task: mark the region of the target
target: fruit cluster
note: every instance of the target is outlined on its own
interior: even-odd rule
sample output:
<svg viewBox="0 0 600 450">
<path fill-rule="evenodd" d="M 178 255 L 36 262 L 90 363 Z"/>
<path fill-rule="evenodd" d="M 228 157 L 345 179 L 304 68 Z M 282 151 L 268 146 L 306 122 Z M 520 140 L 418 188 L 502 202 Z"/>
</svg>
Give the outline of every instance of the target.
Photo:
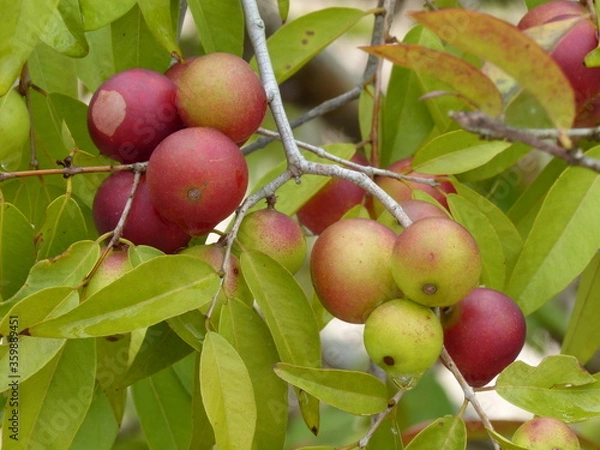
<svg viewBox="0 0 600 450">
<path fill-rule="evenodd" d="M 376 201 L 370 205 L 371 213 L 380 219 L 348 218 L 333 222 L 320 233 L 310 254 L 310 269 L 313 286 L 322 304 L 333 316 L 350 323 L 365 324 L 364 343 L 370 358 L 398 381 L 416 379 L 437 360 L 444 345 L 469 384 L 476 387 L 485 385 L 517 357 L 525 342 L 525 319 L 519 307 L 507 296 L 496 290 L 479 287 L 482 265 L 479 247 L 469 231 L 451 218 L 446 207 L 445 194 L 454 190 L 448 181 L 437 189 L 422 183 L 400 181 L 394 178 L 380 177 L 375 181 L 402 206 L 413 223 L 405 229 L 393 223 L 392 216 Z M 393 163 L 390 170 L 415 176 L 423 176 L 412 171 L 410 158 Z M 411 198 L 414 190 L 427 191 L 440 205 Z M 439 318 L 433 308 L 440 308 Z"/>
<path fill-rule="evenodd" d="M 146 173 L 142 174 L 122 236 L 136 244 L 150 245 L 170 253 L 186 245 L 193 236 L 205 235 L 237 208 L 245 195 L 248 183 L 248 168 L 240 147 L 257 129 L 265 116 L 267 104 L 266 94 L 258 76 L 243 59 L 227 53 L 214 53 L 175 64 L 164 74 L 140 68 L 123 71 L 106 80 L 95 92 L 89 104 L 87 123 L 91 138 L 102 154 L 122 163 L 148 162 Z M 106 178 L 98 190 L 93 205 L 94 222 L 100 235 L 114 230 L 130 195 L 134 175 L 130 172 L 117 172 Z"/>
</svg>

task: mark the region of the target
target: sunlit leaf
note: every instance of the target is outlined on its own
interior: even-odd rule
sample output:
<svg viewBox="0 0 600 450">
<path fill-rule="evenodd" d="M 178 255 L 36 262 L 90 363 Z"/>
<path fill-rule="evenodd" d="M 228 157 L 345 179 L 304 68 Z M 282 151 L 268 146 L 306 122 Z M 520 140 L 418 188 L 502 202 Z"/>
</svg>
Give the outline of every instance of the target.
<svg viewBox="0 0 600 450">
<path fill-rule="evenodd" d="M 256 404 L 252 385 L 250 377 L 242 359 L 232 346 L 221 336 L 214 332 L 207 332 L 200 363 L 200 376 L 202 396 L 208 417 L 215 433 L 217 446 L 221 449 L 228 450 L 251 450 L 257 416 Z"/>
<path fill-rule="evenodd" d="M 74 98 L 78 97 L 77 79 L 74 60 L 56 51 L 47 45 L 41 43 L 35 47 L 28 60 L 28 67 L 32 83 L 50 93 L 59 93 Z"/>
<path fill-rule="evenodd" d="M 474 169 L 464 172 L 457 176 L 458 180 L 465 182 L 472 181 L 476 181 L 488 179 L 500 174 L 511 167 L 516 164 L 531 151 L 530 147 L 520 143 L 516 143 L 511 145 L 486 163 Z"/>
<path fill-rule="evenodd" d="M 600 195 L 600 175 L 588 169 L 579 167 L 568 167 L 558 178 L 549 191 L 544 201 L 527 238 L 508 285 L 507 293 L 519 304 L 525 314 L 531 313 L 564 288 L 578 275 L 584 270 L 600 246 L 600 235 L 596 232 L 600 224 L 600 209 L 596 206 Z M 588 157 L 598 157 L 600 153 L 600 146 L 587 152 Z"/>
<path fill-rule="evenodd" d="M 430 174 L 458 174 L 480 167 L 512 145 L 504 141 L 484 141 L 477 135 L 461 130 L 457 130 L 436 137 L 419 149 L 412 162 L 412 168 L 421 173 Z"/>
<path fill-rule="evenodd" d="M 309 393 L 332 406 L 357 415 L 367 415 L 381 413 L 387 406 L 387 390 L 384 384 L 372 375 L 362 372 L 332 369 L 321 369 L 296 366 L 279 362 L 274 369 L 276 374 L 289 383 Z"/>
<path fill-rule="evenodd" d="M 600 347 L 600 332 L 597 319 L 600 315 L 600 252 L 597 253 L 583 273 L 579 284 L 576 301 L 562 345 L 562 353 L 570 354 L 576 356 L 581 363 L 587 363 L 598 350 Z"/>
<path fill-rule="evenodd" d="M 181 51 L 177 42 L 177 38 L 176 31 L 173 26 L 173 21 L 171 17 L 171 0 L 138 0 L 137 2 L 150 31 L 158 42 L 171 54 L 175 52 L 181 56 Z"/>
<path fill-rule="evenodd" d="M 566 422 L 581 421 L 600 416 L 600 381 L 597 376 L 592 376 L 580 365 L 576 358 L 566 355 L 556 355 L 545 358 L 537 367 L 530 366 L 521 361 L 516 361 L 506 368 L 499 376 L 496 383 L 496 392 L 506 400 L 519 407 L 540 416 L 553 417 Z"/>
<path fill-rule="evenodd" d="M 219 278 L 209 265 L 192 257 L 180 255 L 168 255 L 158 257 L 141 264 L 91 296 L 76 308 L 64 315 L 32 327 L 30 333 L 35 336 L 79 338 L 97 336 L 106 336 L 146 327 L 196 308 L 209 301 L 219 288 Z M 164 274 L 157 278 L 156 274 Z"/>
<path fill-rule="evenodd" d="M 386 59 L 397 65 L 408 68 L 437 79 L 443 82 L 453 89 L 468 105 L 476 109 L 483 111 L 492 116 L 497 116 L 502 110 L 502 98 L 498 90 L 491 80 L 475 67 L 463 60 L 447 53 L 412 44 L 388 44 L 376 46 L 362 47 L 365 51 Z"/>
<path fill-rule="evenodd" d="M 463 420 L 460 416 L 454 416 L 448 415 L 434 421 L 417 435 L 406 448 L 408 450 L 424 450 L 433 448 L 443 450 L 451 450 L 466 449 L 467 439 L 467 432 L 465 424 Z"/>
<path fill-rule="evenodd" d="M 8 298 L 14 294 L 21 286 L 27 277 L 29 271 L 35 260 L 34 231 L 30 224 L 20 211 L 13 204 L 1 202 L 0 205 L 0 295 L 4 298 Z"/>
<path fill-rule="evenodd" d="M 281 83 L 291 77 L 311 59 L 365 16 L 365 12 L 354 8 L 338 7 L 331 7 L 309 13 L 287 23 L 270 36 L 267 41 L 268 48 L 277 81 Z M 256 68 L 256 62 L 254 58 L 251 62 Z"/>
<path fill-rule="evenodd" d="M 284 24 L 287 20 L 289 9 L 289 0 L 277 0 L 279 12 L 282 21 Z"/>
<path fill-rule="evenodd" d="M 83 17 L 80 10 L 80 4 L 78 0 L 60 0 L 58 4 L 58 8 L 54 11 L 45 31 L 41 37 L 44 42 L 59 52 L 71 57 L 82 57 L 87 54 L 89 47 L 84 32 Z"/>
<path fill-rule="evenodd" d="M 545 109 L 553 122 L 558 128 L 566 129 L 571 127 L 575 114 L 574 93 L 568 80 L 554 60 L 533 40 L 513 25 L 491 15 L 472 10 L 462 9 L 446 9 L 432 12 L 411 12 L 411 16 L 420 23 L 434 31 L 450 44 L 475 55 L 496 65 L 512 76 L 526 89 L 530 92 Z"/>
<path fill-rule="evenodd" d="M 83 16 L 85 30 L 88 31 L 95 30 L 109 24 L 125 14 L 128 10 L 129 11 L 136 2 L 136 0 L 123 0 L 116 2 L 99 2 L 96 0 L 79 0 L 81 12 Z"/>
<path fill-rule="evenodd" d="M 200 38 L 201 44 L 204 49 L 205 53 L 224 52 L 242 56 L 245 25 L 241 2 L 237 1 L 203 0 L 190 0 L 187 2 L 191 12 Z"/>
</svg>

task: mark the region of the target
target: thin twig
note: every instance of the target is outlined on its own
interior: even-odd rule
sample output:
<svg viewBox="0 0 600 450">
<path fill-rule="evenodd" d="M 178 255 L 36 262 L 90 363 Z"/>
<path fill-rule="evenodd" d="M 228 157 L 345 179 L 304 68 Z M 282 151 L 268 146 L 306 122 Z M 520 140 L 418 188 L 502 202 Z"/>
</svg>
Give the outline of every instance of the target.
<svg viewBox="0 0 600 450">
<path fill-rule="evenodd" d="M 591 158 L 584 155 L 583 151 L 580 148 L 568 150 L 558 144 L 545 140 L 540 139 L 537 135 L 526 129 L 515 128 L 507 125 L 500 120 L 490 117 L 479 111 L 471 112 L 462 111 L 450 113 L 450 115 L 462 128 L 473 133 L 481 135 L 484 139 L 495 139 L 506 140 L 512 142 L 521 142 L 555 157 L 562 159 L 570 165 L 585 167 L 600 173 L 600 159 Z"/>
<path fill-rule="evenodd" d="M 365 435 L 359 442 L 359 448 L 361 449 L 366 448 L 370 440 L 381 424 L 385 419 L 396 407 L 398 403 L 403 395 L 405 391 L 404 390 L 400 390 L 396 392 L 396 393 L 388 403 L 387 408 L 377 416 L 377 418 L 371 426 Z"/>
<path fill-rule="evenodd" d="M 144 172 L 148 162 L 143 162 L 141 163 L 126 164 L 120 165 L 92 166 L 79 166 L 71 165 L 67 167 L 52 169 L 29 170 L 12 172 L 0 172 L 0 182 L 10 179 L 34 176 L 61 175 L 68 177 L 79 174 L 86 173 L 111 173 L 125 171 Z"/>
</svg>

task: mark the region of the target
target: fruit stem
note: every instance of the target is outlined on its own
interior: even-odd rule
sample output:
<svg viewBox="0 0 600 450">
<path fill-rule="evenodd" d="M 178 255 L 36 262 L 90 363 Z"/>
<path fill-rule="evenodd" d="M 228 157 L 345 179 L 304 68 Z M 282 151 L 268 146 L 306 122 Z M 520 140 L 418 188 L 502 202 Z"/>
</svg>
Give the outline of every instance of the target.
<svg viewBox="0 0 600 450">
<path fill-rule="evenodd" d="M 479 402 L 472 387 L 467 382 L 462 374 L 445 348 L 443 346 L 441 357 L 445 365 L 455 377 L 464 393 L 465 399 L 467 401 L 471 404 L 488 432 L 488 434 L 495 450 L 500 450 L 499 446 L 494 439 L 492 433 L 494 430 L 493 426 L 486 413 Z"/>
</svg>

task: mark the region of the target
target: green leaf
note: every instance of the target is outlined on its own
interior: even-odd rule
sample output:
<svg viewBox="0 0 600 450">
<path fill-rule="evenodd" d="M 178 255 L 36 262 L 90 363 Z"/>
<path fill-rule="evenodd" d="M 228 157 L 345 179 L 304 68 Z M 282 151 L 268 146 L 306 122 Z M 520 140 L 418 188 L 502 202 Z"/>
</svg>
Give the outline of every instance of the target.
<svg viewBox="0 0 600 450">
<path fill-rule="evenodd" d="M 194 257 L 179 255 L 167 255 L 158 257 L 141 264 L 91 296 L 83 303 L 73 310 L 59 317 L 32 327 L 29 332 L 34 336 L 79 338 L 97 336 L 107 336 L 149 326 L 166 319 L 196 308 L 209 301 L 219 288 L 219 279 L 210 266 Z M 162 274 L 162 278 L 155 275 Z"/>
<path fill-rule="evenodd" d="M 530 314 L 563 289 L 584 270 L 600 246 L 600 235 L 596 232 L 600 225 L 600 209 L 596 207 L 600 193 L 600 175 L 588 169 L 579 167 L 568 167 L 558 178 L 548 193 L 544 201 L 527 238 L 508 285 L 507 294 L 517 302 L 525 314 Z M 596 147 L 586 153 L 590 157 L 599 157 L 600 147 Z"/>
<path fill-rule="evenodd" d="M 530 147 L 520 143 L 516 143 L 511 145 L 486 163 L 474 169 L 461 173 L 457 178 L 463 182 L 485 180 L 500 174 L 516 164 L 524 157 L 529 154 L 531 149 Z"/>
<path fill-rule="evenodd" d="M 188 449 L 191 436 L 191 409 L 192 403 L 191 396 L 184 387 L 173 368 L 170 367 L 148 378 L 142 379 L 132 386 L 133 399 L 143 432 L 150 448 L 170 450 Z"/>
<path fill-rule="evenodd" d="M 18 410 L 18 440 L 11 439 L 8 433 L 3 434 L 2 449 L 26 449 L 39 447 L 42 443 L 45 449 L 54 450 L 69 450 L 78 430 L 84 420 L 93 398 L 96 371 L 94 345 L 93 340 L 73 340 L 67 342 L 61 351 L 45 367 L 30 378 L 18 385 L 18 405 L 12 406 Z M 10 414 L 4 414 L 3 430 L 7 430 L 10 425 Z"/>
<path fill-rule="evenodd" d="M 167 319 L 168 324 L 177 334 L 177 335 L 191 347 L 198 351 L 202 351 L 202 344 L 204 340 L 206 329 L 206 316 L 198 309 L 194 309 L 180 315 Z"/>
<path fill-rule="evenodd" d="M 87 227 L 81 209 L 75 200 L 70 195 L 64 195 L 54 200 L 48 207 L 45 222 L 42 227 L 39 239 L 41 243 L 38 252 L 38 259 L 44 259 L 56 256 L 68 249 L 70 245 L 80 240 L 86 239 L 87 235 Z"/>
<path fill-rule="evenodd" d="M 144 68 L 164 72 L 168 66 L 171 59 L 171 55 L 156 40 L 148 27 L 139 7 L 136 4 L 130 11 L 110 24 L 111 32 L 112 50 L 114 61 L 114 67 L 117 73 L 132 68 Z"/>
<path fill-rule="evenodd" d="M 371 437 L 367 446 L 367 450 L 377 450 L 381 449 L 392 450 L 401 450 L 404 448 L 401 437 L 401 431 L 397 419 L 397 407 L 392 412 L 385 417 L 375 432 Z"/>
<path fill-rule="evenodd" d="M 0 335 L 8 335 L 10 331 L 18 333 L 25 329 L 42 321 L 52 314 L 57 309 L 64 312 L 73 308 L 79 303 L 79 294 L 70 287 L 49 287 L 24 298 L 13 306 L 0 323 Z"/>
<path fill-rule="evenodd" d="M 171 15 L 171 0 L 138 0 L 137 2 L 149 29 L 155 38 L 164 48 L 170 54 L 175 53 L 181 55 L 182 53 L 177 42 L 177 38 L 176 31 L 173 26 L 173 21 Z"/>
<path fill-rule="evenodd" d="M 29 271 L 35 260 L 34 235 L 34 231 L 30 224 L 20 211 L 13 204 L 0 202 L 0 296 L 3 298 L 8 298 L 14 294 L 21 286 L 27 277 Z"/>
<path fill-rule="evenodd" d="M 0 67 L 0 96 L 5 95 L 19 75 L 32 50 L 38 42 L 48 23 L 57 7 L 58 0 L 44 0 L 40 2 L 35 2 L 20 0 L 0 0 L 0 9 L 3 13 L 3 25 L 0 29 L 0 59 L 2 63 Z"/>
<path fill-rule="evenodd" d="M 492 116 L 498 116 L 501 112 L 503 107 L 501 94 L 491 80 L 474 66 L 459 58 L 449 54 L 422 46 L 413 44 L 376 45 L 361 48 L 369 53 L 386 59 L 397 65 L 415 70 L 423 74 L 434 78 L 446 84 L 453 90 L 452 94 L 456 95 L 468 105 L 475 109 L 480 110 Z"/>
<path fill-rule="evenodd" d="M 454 194 L 449 194 L 447 198 L 453 218 L 470 232 L 476 241 L 481 253 L 481 258 L 483 264 L 481 278 L 486 287 L 498 290 L 502 290 L 504 286 L 506 275 L 506 259 L 502 243 L 499 236 L 489 218 L 471 202 L 467 199 L 461 196 Z"/>
<path fill-rule="evenodd" d="M 78 0 L 60 0 L 58 4 L 58 8 L 54 11 L 45 31 L 41 37 L 44 42 L 59 52 L 70 57 L 82 57 L 86 55 L 89 49 L 87 41 L 85 37 L 83 19 L 80 9 L 80 4 Z"/>
<path fill-rule="evenodd" d="M 570 422 L 586 420 L 600 416 L 600 381 L 597 376 L 589 375 L 574 357 L 565 355 L 555 355 L 546 358 L 536 367 L 530 366 L 521 361 L 516 361 L 506 368 L 499 376 L 496 383 L 496 390 L 498 394 L 511 403 L 536 415 L 553 417 L 566 422 Z"/>
<path fill-rule="evenodd" d="M 284 448 L 288 418 L 288 385 L 276 376 L 272 369 L 273 365 L 280 360 L 267 326 L 256 310 L 237 299 L 231 299 L 223 308 L 220 315 L 219 332 L 236 350 L 244 362 L 252 382 L 257 410 L 257 422 L 254 440 L 257 449 L 276 448 Z"/>
<path fill-rule="evenodd" d="M 488 431 L 493 436 L 495 441 L 500 445 L 503 450 L 528 450 L 524 447 L 521 447 L 517 445 L 514 444 L 503 436 L 495 431 L 491 430 L 485 430 Z"/>
<path fill-rule="evenodd" d="M 201 393 L 200 378 L 200 366 L 201 352 L 195 352 L 195 362 L 192 397 L 192 433 L 190 449 L 201 450 L 213 450 L 215 442 L 214 432 L 207 415 Z"/>
<path fill-rule="evenodd" d="M 286 269 L 269 257 L 259 252 L 242 252 L 241 259 L 242 272 L 251 291 L 264 317 L 273 338 L 281 360 L 295 365 L 307 367 L 320 367 L 321 361 L 321 350 L 319 332 L 314 314 L 306 295 L 296 280 Z M 319 405 L 315 398 L 302 391 L 296 390 L 303 417 L 308 427 L 315 435 L 318 431 L 319 425 Z"/>
<path fill-rule="evenodd" d="M 415 155 L 412 165 L 413 169 L 421 173 L 430 174 L 459 174 L 480 167 L 508 148 L 512 144 L 502 141 L 482 141 L 480 137 L 471 133 L 461 130 L 456 130 L 441 135 L 433 139 L 423 146 Z"/>
<path fill-rule="evenodd" d="M 97 387 L 94 393 L 94 396 L 85 418 L 77 433 L 69 450 L 89 450 L 90 441 L 94 443 L 94 450 L 111 450 L 119 431 L 119 426 L 108 402 L 106 396 L 101 388 Z"/>
<path fill-rule="evenodd" d="M 451 450 L 466 449 L 467 439 L 467 433 L 466 426 L 462 418 L 458 416 L 447 415 L 434 421 L 415 437 L 406 448 L 406 450 L 429 450 L 433 448 L 443 450 Z"/>
<path fill-rule="evenodd" d="M 289 10 L 289 0 L 277 0 L 280 17 L 283 23 L 287 21 Z"/>
<path fill-rule="evenodd" d="M 215 433 L 217 446 L 221 450 L 251 450 L 257 417 L 257 411 L 253 389 L 249 374 L 242 359 L 226 339 L 214 332 L 207 332 L 200 363 L 200 379 L 202 396 L 207 414 Z"/>
<path fill-rule="evenodd" d="M 159 256 L 163 256 L 165 253 L 153 247 L 144 245 L 137 245 L 129 248 L 129 259 L 133 268 L 144 262 Z"/>
<path fill-rule="evenodd" d="M 503 250 L 506 268 L 506 279 L 507 281 L 523 247 L 523 241 L 516 227 L 504 212 L 489 200 L 475 191 L 460 183 L 454 183 L 459 196 L 467 200 L 486 216 L 500 240 Z"/>
<path fill-rule="evenodd" d="M 200 41 L 205 53 L 222 52 L 231 53 L 242 57 L 245 26 L 243 12 L 240 1 L 229 1 L 225 2 L 218 0 L 189 0 L 188 5 L 192 14 L 200 39 Z"/>
<path fill-rule="evenodd" d="M 14 379 L 10 377 L 18 374 L 20 384 L 42 369 L 61 349 L 65 343 L 65 339 L 42 339 L 25 336 L 18 337 L 18 347 L 14 348 L 15 336 L 9 336 L 8 341 L 13 340 L 13 354 L 11 355 L 9 351 L 5 351 L 0 359 L 0 393 L 10 389 L 11 383 Z M 14 365 L 14 360 L 10 361 L 10 356 L 18 356 L 18 365 Z M 9 344 L 4 344 L 0 348 L 9 350 Z"/>
<path fill-rule="evenodd" d="M 600 253 L 597 253 L 583 273 L 580 281 L 574 308 L 570 318 L 566 334 L 562 344 L 561 352 L 573 355 L 578 358 L 580 362 L 585 364 L 590 360 L 600 347 L 600 332 L 597 319 L 600 315 Z"/>
<path fill-rule="evenodd" d="M 277 82 L 282 83 L 293 75 L 310 60 L 365 16 L 365 12 L 354 8 L 336 7 L 331 7 L 312 12 L 285 24 L 269 37 L 267 44 Z M 256 60 L 252 59 L 251 63 L 256 69 Z"/>
<path fill-rule="evenodd" d="M 372 375 L 362 372 L 332 369 L 321 369 L 296 366 L 279 362 L 274 369 L 276 374 L 284 380 L 316 397 L 327 404 L 356 415 L 370 415 L 382 412 L 387 406 L 387 390 L 384 384 Z"/>
<path fill-rule="evenodd" d="M 76 99 L 78 95 L 77 79 L 75 67 L 75 63 L 73 59 L 59 53 L 47 45 L 40 43 L 33 51 L 28 60 L 28 67 L 31 79 L 34 84 L 39 87 L 50 93 L 60 93 Z"/>
<path fill-rule="evenodd" d="M 277 190 L 277 210 L 285 214 L 289 215 L 293 214 L 328 182 L 331 178 L 315 175 L 303 175 L 299 184 L 294 180 L 290 180 Z M 349 160 L 356 151 L 355 145 L 347 143 L 338 143 L 323 146 L 323 148 L 329 153 L 338 157 Z M 273 179 L 285 170 L 287 162 L 283 162 L 275 167 L 264 176 L 257 184 L 257 189 Z M 332 163 L 331 161 L 322 159 L 311 153 L 305 153 L 304 155 L 308 161 L 324 163 Z M 265 208 L 263 204 L 259 203 L 254 209 L 260 209 Z"/>
<path fill-rule="evenodd" d="M 79 0 L 81 10 L 83 17 L 85 29 L 87 31 L 95 30 L 113 22 L 127 13 L 137 1 L 135 0 L 123 0 L 116 2 L 99 2 L 96 0 Z"/>
<path fill-rule="evenodd" d="M 115 63 L 114 59 L 110 26 L 106 26 L 94 31 L 88 31 L 86 34 L 90 47 L 87 57 L 75 60 L 77 74 L 85 86 L 92 92 L 96 91 L 100 84 L 111 76 L 116 73 Z"/>
<path fill-rule="evenodd" d="M 434 124 L 426 102 L 422 101 L 421 97 L 424 93 L 419 75 L 413 70 L 395 65 L 392 68 L 387 88 L 387 94 L 384 101 L 384 113 L 382 119 L 382 132 L 380 148 L 381 167 L 386 167 L 393 162 L 412 155 L 432 132 Z M 419 25 L 410 29 L 402 41 L 406 43 L 419 44 L 432 48 L 442 49 L 441 41 L 430 31 Z"/>
<path fill-rule="evenodd" d="M 434 31 L 450 44 L 491 62 L 512 76 L 526 89 L 530 92 L 545 109 L 549 117 L 558 128 L 564 129 L 571 128 L 575 115 L 574 93 L 565 75 L 549 54 L 532 39 L 511 24 L 488 14 L 466 9 L 447 9 L 430 12 L 414 12 L 410 14 L 415 20 Z"/>
<path fill-rule="evenodd" d="M 131 364 L 126 370 L 121 386 L 129 386 L 137 381 L 151 376 L 175 363 L 191 353 L 192 348 L 185 343 L 164 321 L 152 326 L 147 329 L 139 350 L 136 354 L 135 358 Z"/>
</svg>

